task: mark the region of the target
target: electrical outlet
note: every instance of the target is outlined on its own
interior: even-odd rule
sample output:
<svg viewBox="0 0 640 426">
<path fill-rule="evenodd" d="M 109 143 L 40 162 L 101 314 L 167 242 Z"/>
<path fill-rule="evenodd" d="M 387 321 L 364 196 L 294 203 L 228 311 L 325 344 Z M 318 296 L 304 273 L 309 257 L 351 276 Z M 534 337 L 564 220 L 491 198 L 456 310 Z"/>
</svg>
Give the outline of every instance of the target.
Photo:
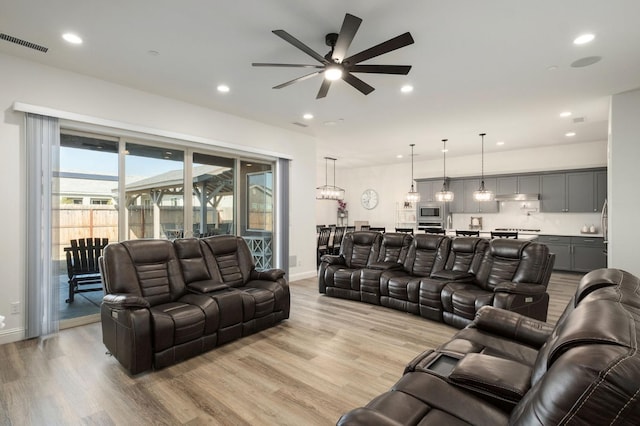
<svg viewBox="0 0 640 426">
<path fill-rule="evenodd" d="M 11 311 L 10 309 L 11 314 L 19 314 L 20 312 L 20 302 L 18 301 L 11 303 Z"/>
</svg>

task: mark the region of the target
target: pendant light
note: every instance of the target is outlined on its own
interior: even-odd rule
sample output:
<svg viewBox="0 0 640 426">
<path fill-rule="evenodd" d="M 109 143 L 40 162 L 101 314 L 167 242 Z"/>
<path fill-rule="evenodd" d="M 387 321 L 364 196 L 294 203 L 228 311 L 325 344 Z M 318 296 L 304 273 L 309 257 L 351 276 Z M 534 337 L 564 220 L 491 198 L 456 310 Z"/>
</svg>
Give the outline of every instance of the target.
<svg viewBox="0 0 640 426">
<path fill-rule="evenodd" d="M 454 196 L 453 192 L 449 191 L 447 182 L 446 177 L 446 145 L 447 139 L 442 139 L 443 145 L 443 150 L 442 148 L 443 156 L 443 182 L 441 190 L 435 194 L 437 201 L 444 202 L 449 202 L 454 200 Z"/>
<path fill-rule="evenodd" d="M 496 195 L 491 191 L 485 188 L 484 175 L 484 137 L 487 133 L 480 133 L 482 140 L 482 168 L 481 181 L 479 190 L 475 191 L 473 194 L 473 199 L 480 202 L 493 201 Z"/>
<path fill-rule="evenodd" d="M 414 166 L 414 148 L 415 144 L 410 144 L 411 148 L 411 184 L 410 191 L 406 194 L 405 201 L 411 203 L 415 203 L 420 201 L 420 195 L 414 188 L 413 168 Z"/>
<path fill-rule="evenodd" d="M 344 199 L 345 190 L 336 186 L 335 185 L 335 163 L 336 159 L 329 157 L 325 157 L 325 185 L 316 188 L 316 199 L 325 200 L 340 200 Z M 333 161 L 333 185 L 328 185 L 327 179 L 328 173 L 328 162 L 329 160 Z"/>
</svg>

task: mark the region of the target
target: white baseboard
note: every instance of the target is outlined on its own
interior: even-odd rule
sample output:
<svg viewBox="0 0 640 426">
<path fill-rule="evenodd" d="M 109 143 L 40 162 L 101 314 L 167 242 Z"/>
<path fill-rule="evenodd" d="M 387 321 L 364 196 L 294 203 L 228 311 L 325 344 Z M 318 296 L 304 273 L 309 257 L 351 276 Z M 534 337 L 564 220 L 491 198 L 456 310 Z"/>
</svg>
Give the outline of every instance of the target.
<svg viewBox="0 0 640 426">
<path fill-rule="evenodd" d="M 0 330 L 0 344 L 5 344 L 20 341 L 25 339 L 25 328 L 13 328 L 15 329 Z"/>
<path fill-rule="evenodd" d="M 311 278 L 313 278 L 317 276 L 317 271 L 315 270 L 311 270 L 313 271 L 308 271 L 289 275 L 288 280 L 289 282 L 293 282 L 299 280 Z"/>
</svg>

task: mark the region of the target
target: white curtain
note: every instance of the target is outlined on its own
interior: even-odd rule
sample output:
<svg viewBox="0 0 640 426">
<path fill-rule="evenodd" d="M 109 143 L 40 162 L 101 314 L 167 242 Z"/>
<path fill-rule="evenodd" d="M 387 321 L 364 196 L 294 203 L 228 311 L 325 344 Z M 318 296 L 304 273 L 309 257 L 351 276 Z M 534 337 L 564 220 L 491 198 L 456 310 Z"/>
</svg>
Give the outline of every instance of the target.
<svg viewBox="0 0 640 426">
<path fill-rule="evenodd" d="M 56 189 L 57 179 L 53 179 L 53 171 L 57 170 L 60 141 L 60 130 L 57 118 L 27 113 L 26 118 L 27 194 L 27 265 L 26 338 L 47 337 L 58 332 L 59 289 L 58 272 L 53 259 L 53 248 L 58 239 L 53 230 L 55 221 L 54 212 L 58 211 L 58 201 L 54 200 L 54 194 L 59 194 Z"/>
</svg>

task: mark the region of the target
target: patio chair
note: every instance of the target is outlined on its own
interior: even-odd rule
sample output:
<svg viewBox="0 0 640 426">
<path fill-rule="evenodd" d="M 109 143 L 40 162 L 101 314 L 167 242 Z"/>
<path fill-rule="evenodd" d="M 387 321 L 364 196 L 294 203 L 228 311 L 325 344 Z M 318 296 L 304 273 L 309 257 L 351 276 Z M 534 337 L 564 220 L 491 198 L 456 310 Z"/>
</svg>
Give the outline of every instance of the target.
<svg viewBox="0 0 640 426">
<path fill-rule="evenodd" d="M 69 289 L 67 303 L 74 303 L 74 294 L 79 293 L 102 290 L 102 282 L 98 264 L 98 259 L 102 254 L 103 249 L 108 243 L 108 238 L 88 238 L 84 239 L 70 240 L 70 247 L 65 247 L 64 250 L 66 255 Z"/>
</svg>

